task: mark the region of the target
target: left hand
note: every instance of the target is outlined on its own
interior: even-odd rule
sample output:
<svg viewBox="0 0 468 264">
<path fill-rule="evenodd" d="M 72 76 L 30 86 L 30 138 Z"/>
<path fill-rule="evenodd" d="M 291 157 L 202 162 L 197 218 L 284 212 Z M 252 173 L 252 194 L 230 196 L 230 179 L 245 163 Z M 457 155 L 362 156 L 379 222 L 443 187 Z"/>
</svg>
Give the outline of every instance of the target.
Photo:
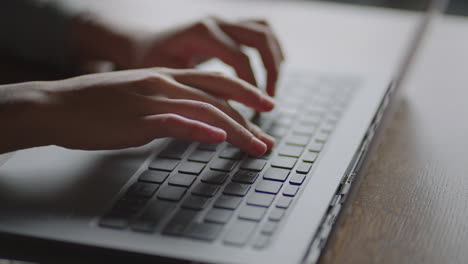
<svg viewBox="0 0 468 264">
<path fill-rule="evenodd" d="M 268 23 L 263 20 L 248 20 L 237 22 L 227 22 L 218 18 L 208 17 L 197 22 L 181 27 L 174 28 L 168 31 L 152 34 L 137 35 L 131 34 L 122 34 L 118 36 L 113 36 L 110 27 L 95 22 L 95 26 L 101 27 L 101 34 L 97 34 L 91 38 L 94 45 L 100 46 L 99 41 L 95 39 L 109 35 L 112 43 L 103 44 L 105 51 L 100 53 L 109 53 L 109 59 L 123 69 L 150 67 L 191 68 L 211 58 L 217 58 L 234 68 L 238 77 L 256 86 L 257 84 L 248 56 L 242 51 L 241 45 L 252 47 L 258 50 L 261 56 L 267 75 L 266 91 L 270 96 L 274 96 L 281 64 L 285 58 L 278 40 Z M 119 46 L 119 39 L 123 39 L 122 44 Z M 87 20 L 88 26 L 93 25 L 93 19 L 90 24 Z"/>
</svg>

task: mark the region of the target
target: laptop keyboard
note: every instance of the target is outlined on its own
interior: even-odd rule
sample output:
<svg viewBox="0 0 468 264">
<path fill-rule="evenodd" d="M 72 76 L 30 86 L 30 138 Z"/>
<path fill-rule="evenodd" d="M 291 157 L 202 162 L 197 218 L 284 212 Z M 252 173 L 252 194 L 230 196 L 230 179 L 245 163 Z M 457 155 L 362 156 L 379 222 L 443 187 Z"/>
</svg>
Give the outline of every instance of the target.
<svg viewBox="0 0 468 264">
<path fill-rule="evenodd" d="M 359 85 L 359 81 L 345 76 L 315 75 L 296 73 L 282 83 L 282 91 L 277 98 L 279 108 L 273 112 L 254 117 L 253 121 L 270 134 L 276 138 L 276 146 L 272 151 L 259 158 L 249 156 L 227 143 L 217 144 L 206 144 L 173 140 L 152 160 L 148 167 L 121 195 L 106 214 L 100 218 L 99 223 L 101 227 L 169 236 L 211 242 L 217 241 L 227 246 L 243 247 L 247 245 L 257 249 L 267 247 L 294 204 L 313 172 L 319 158 L 339 119 Z"/>
</svg>

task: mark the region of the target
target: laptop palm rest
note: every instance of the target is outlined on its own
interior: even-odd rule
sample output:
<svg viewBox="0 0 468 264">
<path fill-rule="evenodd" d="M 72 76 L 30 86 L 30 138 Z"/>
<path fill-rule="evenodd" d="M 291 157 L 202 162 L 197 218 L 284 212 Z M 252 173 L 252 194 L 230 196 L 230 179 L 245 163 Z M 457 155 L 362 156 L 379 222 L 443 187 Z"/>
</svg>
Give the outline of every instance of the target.
<svg viewBox="0 0 468 264">
<path fill-rule="evenodd" d="M 26 151 L 19 151 L 0 168 L 0 208 L 1 214 L 0 223 L 5 224 L 9 221 L 37 221 L 37 217 L 82 218 L 94 217 L 101 213 L 120 189 L 137 170 L 149 155 L 152 148 L 146 146 L 141 148 L 113 151 L 74 151 L 56 147 L 44 147 Z"/>
</svg>

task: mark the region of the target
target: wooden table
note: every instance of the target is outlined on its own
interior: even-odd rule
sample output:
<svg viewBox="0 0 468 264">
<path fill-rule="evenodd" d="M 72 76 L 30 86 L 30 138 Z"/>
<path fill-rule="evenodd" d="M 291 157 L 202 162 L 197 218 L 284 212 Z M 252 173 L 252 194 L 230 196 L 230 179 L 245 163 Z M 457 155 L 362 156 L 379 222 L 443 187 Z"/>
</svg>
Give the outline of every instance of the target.
<svg viewBox="0 0 468 264">
<path fill-rule="evenodd" d="M 385 133 L 377 150 L 370 155 L 373 159 L 367 172 L 361 175 L 360 187 L 356 186 L 331 236 L 327 249 L 321 259 L 321 263 L 468 263 L 468 141 L 466 137 L 468 133 L 468 106 L 466 102 L 468 94 L 468 19 L 447 16 L 441 24 L 437 26 L 426 44 L 416 65 L 414 73 L 407 84 L 405 100 L 395 119 Z"/>
<path fill-rule="evenodd" d="M 468 19 L 448 17 L 438 24 L 421 50 L 414 69 L 405 87 L 404 101 L 391 124 L 379 140 L 380 146 L 370 153 L 368 170 L 361 174 L 340 216 L 321 259 L 320 263 L 466 263 L 468 259 L 468 106 Z M 252 16 L 266 17 L 271 21 L 284 45 L 290 66 L 296 65 L 302 68 L 348 72 L 388 71 L 395 68 L 410 30 L 408 24 L 415 15 L 405 12 L 331 4 L 290 2 L 217 1 L 213 2 L 197 1 L 197 5 L 183 4 L 178 1 L 161 2 L 146 0 L 134 1 L 112 1 L 112 8 L 108 6 L 109 1 L 83 1 L 73 4 L 101 12 L 110 19 L 120 20 L 124 24 L 132 24 L 144 27 L 161 27 L 193 19 L 209 13 L 221 14 L 232 18 Z"/>
</svg>

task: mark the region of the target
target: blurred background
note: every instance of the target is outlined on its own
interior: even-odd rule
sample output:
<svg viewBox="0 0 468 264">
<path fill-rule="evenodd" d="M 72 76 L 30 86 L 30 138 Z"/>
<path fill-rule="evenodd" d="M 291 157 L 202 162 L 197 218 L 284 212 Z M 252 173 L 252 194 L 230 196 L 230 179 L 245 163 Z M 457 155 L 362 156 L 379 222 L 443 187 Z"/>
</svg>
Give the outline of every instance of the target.
<svg viewBox="0 0 468 264">
<path fill-rule="evenodd" d="M 374 6 L 378 6 L 394 8 L 416 10 L 424 8 L 424 3 L 428 0 L 318 0 L 321 1 L 340 2 L 357 4 Z M 468 16 L 468 0 L 451 0 L 448 8 L 447 13 L 455 15 L 459 15 Z"/>
</svg>

